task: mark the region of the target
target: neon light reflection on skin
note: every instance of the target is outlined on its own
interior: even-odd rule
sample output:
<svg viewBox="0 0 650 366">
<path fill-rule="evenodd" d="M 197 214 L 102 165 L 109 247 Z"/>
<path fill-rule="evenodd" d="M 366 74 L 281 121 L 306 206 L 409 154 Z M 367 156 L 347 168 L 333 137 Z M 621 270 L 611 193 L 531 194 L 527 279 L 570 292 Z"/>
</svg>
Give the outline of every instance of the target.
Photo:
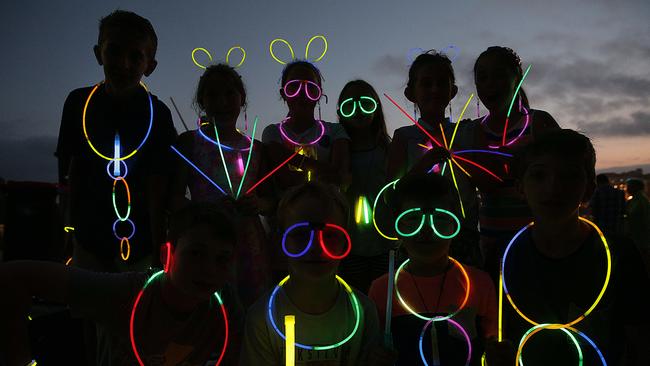
<svg viewBox="0 0 650 366">
<path fill-rule="evenodd" d="M 296 258 L 301 257 L 307 253 L 312 246 L 314 237 L 317 230 L 321 248 L 326 256 L 333 260 L 339 260 L 345 258 L 350 253 L 352 245 L 350 236 L 344 228 L 338 225 L 327 223 L 324 224 L 324 228 L 334 229 L 344 234 L 347 242 L 346 249 L 343 254 L 339 255 L 334 254 L 328 250 L 323 237 L 323 229 L 316 229 L 315 224 L 308 222 L 299 222 L 288 227 L 285 231 L 282 238 L 282 249 L 286 255 L 292 258 Z M 286 246 L 286 241 L 289 234 L 298 227 L 310 227 L 310 238 L 304 250 L 296 254 L 289 252 Z"/>
<path fill-rule="evenodd" d="M 162 269 L 150 277 L 145 284 L 136 297 L 132 307 L 129 325 L 129 332 L 132 349 L 139 365 L 144 366 L 144 363 L 137 349 L 134 332 L 134 324 L 137 307 L 146 288 L 159 276 L 165 273 Z M 223 302 L 218 292 L 213 294 L 219 305 L 224 321 L 225 334 L 224 341 L 219 358 L 214 365 L 217 366 L 222 362 L 227 348 L 229 337 L 229 325 L 227 313 Z"/>
<path fill-rule="evenodd" d="M 505 266 L 508 253 L 519 237 L 528 229 L 534 225 L 534 221 L 519 230 L 511 240 L 505 250 L 502 260 L 500 270 L 500 282 L 502 282 L 503 291 L 510 304 L 517 313 L 525 320 L 534 326 L 524 336 L 520 342 L 517 359 L 520 365 L 524 365 L 520 358 L 521 351 L 526 341 L 534 334 L 544 329 L 570 329 L 588 341 L 596 351 L 604 365 L 606 365 L 605 360 L 600 350 L 593 341 L 583 334 L 572 327 L 576 324 L 585 319 L 597 306 L 603 297 L 609 283 L 611 277 L 612 263 L 611 253 L 606 238 L 598 226 L 583 217 L 578 218 L 592 227 L 599 235 L 605 251 L 607 259 L 607 269 L 604 283 L 594 303 L 581 315 L 576 318 L 572 321 L 564 324 L 541 324 L 534 321 L 527 316 L 517 307 L 508 290 L 505 275 Z"/>
<path fill-rule="evenodd" d="M 451 319 L 444 319 L 453 325 L 460 331 L 464 338 L 468 347 L 468 352 L 466 361 L 465 366 L 469 365 L 471 358 L 472 352 L 472 348 L 471 341 L 467 332 L 459 323 Z M 430 326 L 436 326 L 432 324 L 438 319 L 434 318 L 427 321 L 422 330 L 419 338 L 418 345 L 419 350 L 421 359 L 425 366 L 429 366 L 429 365 L 424 354 L 423 345 L 423 339 L 427 329 Z"/>
<path fill-rule="evenodd" d="M 329 345 L 316 346 L 306 345 L 295 341 L 295 346 L 307 350 L 317 350 L 315 351 L 333 349 L 339 347 L 349 341 L 357 332 L 360 324 L 361 312 L 358 300 L 351 287 L 340 277 L 336 274 L 336 278 L 346 291 L 352 304 L 355 315 L 355 324 L 353 329 L 350 334 L 340 341 Z M 286 340 L 285 334 L 278 328 L 273 315 L 273 307 L 274 301 L 281 287 L 289 280 L 290 276 L 286 276 L 275 288 L 269 298 L 267 315 L 272 326 L 277 334 L 284 340 Z"/>
<path fill-rule="evenodd" d="M 458 308 L 453 312 L 445 316 L 435 316 L 430 318 L 422 315 L 417 312 L 411 307 L 409 306 L 399 292 L 398 282 L 399 274 L 410 261 L 410 259 L 408 259 L 402 263 L 396 272 L 394 282 L 395 293 L 400 303 L 404 309 L 420 319 L 427 321 L 441 321 L 450 319 L 464 309 L 469 297 L 471 283 L 468 275 L 462 264 L 450 256 L 449 260 L 459 268 L 465 280 L 466 285 L 465 288 L 465 294 L 463 300 Z"/>
</svg>

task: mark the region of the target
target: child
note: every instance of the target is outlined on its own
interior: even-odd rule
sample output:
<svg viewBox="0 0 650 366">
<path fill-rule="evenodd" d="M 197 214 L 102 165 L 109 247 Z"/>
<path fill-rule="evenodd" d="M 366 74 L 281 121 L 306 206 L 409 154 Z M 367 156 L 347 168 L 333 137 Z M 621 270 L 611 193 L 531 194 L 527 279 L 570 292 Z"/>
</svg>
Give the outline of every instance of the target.
<svg viewBox="0 0 650 366">
<path fill-rule="evenodd" d="M 273 204 L 269 199 L 258 199 L 257 192 L 261 192 L 261 187 L 247 195 L 246 190 L 253 186 L 262 176 L 264 161 L 263 145 L 257 140 L 253 141 L 252 153 L 249 164 L 247 159 L 251 153 L 251 140 L 236 129 L 236 123 L 242 107 L 246 106 L 246 91 L 240 75 L 231 66 L 219 64 L 208 67 L 199 81 L 195 98 L 195 104 L 200 113 L 206 113 L 205 121 L 200 120 L 197 130 L 189 131 L 179 135 L 178 150 L 224 190 L 226 195 L 215 187 L 204 177 L 179 157 L 176 161 L 176 172 L 172 185 L 174 205 L 182 205 L 186 201 L 185 194 L 188 187 L 192 201 L 211 202 L 218 202 L 226 207 L 237 228 L 239 245 L 235 257 L 235 280 L 241 300 L 245 306 L 250 305 L 269 288 L 269 258 L 266 237 L 258 214 L 270 211 Z M 223 165 L 221 153 L 227 165 Z M 248 167 L 244 177 L 247 162 Z M 238 191 L 240 195 L 235 199 Z"/>
<path fill-rule="evenodd" d="M 406 176 L 396 184 L 395 190 L 389 198 L 389 204 L 397 219 L 394 225 L 400 230 L 400 241 L 408 256 L 408 261 L 396 271 L 396 280 L 392 302 L 392 341 L 399 355 L 398 365 L 423 365 L 418 349 L 419 337 L 428 319 L 437 316 L 446 316 L 458 312 L 450 318 L 462 327 L 471 341 L 471 365 L 478 364 L 486 340 L 496 336 L 497 311 L 494 285 L 487 274 L 473 267 L 462 265 L 448 256 L 453 234 L 459 232 L 457 217 L 457 196 L 449 181 L 440 175 L 420 173 Z M 464 365 L 468 357 L 468 346 L 462 332 L 449 321 L 434 321 L 436 338 L 425 337 L 423 351 L 429 365 L 432 357 L 443 365 Z M 379 314 L 383 316 L 386 312 L 388 275 L 384 274 L 372 283 L 369 295 L 377 306 Z M 423 218 L 425 214 L 432 214 L 431 218 Z"/>
<path fill-rule="evenodd" d="M 363 80 L 355 80 L 347 83 L 341 91 L 338 102 L 339 123 L 343 125 L 350 139 L 350 155 L 352 182 L 345 193 L 350 207 L 354 207 L 355 224 L 350 225 L 350 235 L 354 244 L 350 255 L 341 264 L 341 273 L 352 286 L 366 293 L 372 281 L 384 272 L 388 264 L 388 249 L 392 246 L 390 242 L 379 235 L 374 229 L 372 221 L 372 206 L 376 195 L 386 183 L 386 161 L 387 151 L 390 140 L 386 131 L 386 126 L 380 98 L 372 86 Z"/>
<path fill-rule="evenodd" d="M 410 66 L 408 81 L 404 93 L 407 99 L 415 105 L 420 112 L 419 124 L 424 128 L 439 142 L 450 141 L 456 125 L 451 123 L 450 118 L 445 116 L 445 110 L 457 93 L 458 89 L 455 83 L 455 76 L 451 61 L 447 56 L 432 50 L 418 56 Z M 387 168 L 389 181 L 401 178 L 409 172 L 429 172 L 436 163 L 433 172 L 442 173 L 442 164 L 446 162 L 449 155 L 445 147 L 439 147 L 432 141 L 416 126 L 412 124 L 395 130 L 389 150 Z M 455 238 L 452 247 L 452 254 L 464 263 L 477 264 L 481 263 L 479 249 L 476 244 L 478 237 L 478 204 L 475 186 L 464 173 L 456 168 L 456 176 L 465 213 L 460 235 Z M 466 121 L 461 121 L 457 131 L 453 150 L 468 148 L 473 140 Z M 450 166 L 443 174 L 450 175 Z M 442 137 L 441 126 L 443 131 L 446 137 Z M 429 153 L 424 145 L 431 149 Z"/>
<path fill-rule="evenodd" d="M 286 118 L 281 122 L 267 126 L 263 132 L 262 141 L 269 146 L 269 154 L 274 161 L 280 162 L 284 160 L 292 153 L 302 147 L 302 152 L 291 161 L 290 165 L 282 169 L 276 178 L 281 192 L 292 186 L 313 178 L 334 184 L 340 187 L 346 187 L 350 182 L 349 163 L 349 138 L 340 124 L 331 123 L 320 120 L 320 100 L 322 96 L 322 77 L 319 70 L 311 63 L 306 61 L 295 61 L 288 64 L 282 71 L 280 95 L 287 104 L 289 111 Z M 319 109 L 319 119 L 314 119 L 314 109 L 318 103 Z"/>
<path fill-rule="evenodd" d="M 504 337 L 517 345 L 524 333 L 533 326 L 522 318 L 520 313 L 537 323 L 565 324 L 578 320 L 572 327 L 591 339 L 593 345 L 574 331 L 570 332 L 579 345 L 585 365 L 602 364 L 601 359 L 594 347 L 598 347 L 606 363 L 612 365 L 649 365 L 647 348 L 649 338 L 646 332 L 650 323 L 647 313 L 649 304 L 650 284 L 638 255 L 629 241 L 615 237 L 605 237 L 595 225 L 578 216 L 579 205 L 588 201 L 595 188 L 595 152 L 588 138 L 572 130 L 563 129 L 552 131 L 530 143 L 520 154 L 521 163 L 519 188 L 530 208 L 534 218 L 532 226 L 525 226 L 510 242 L 502 265 L 504 286 L 511 301 L 504 299 Z M 525 345 L 522 362 L 528 365 L 576 365 L 576 346 L 563 331 L 546 330 L 533 335 Z M 513 311 L 512 302 L 520 311 Z M 505 364 L 515 363 L 514 358 Z"/>
<path fill-rule="evenodd" d="M 514 95 L 523 76 L 523 72 L 520 58 L 511 48 L 494 46 L 484 51 L 477 59 L 474 66 L 474 76 L 478 97 L 488 110 L 488 114 L 472 122 L 474 133 L 473 145 L 480 149 L 493 147 L 508 151 L 521 148 L 546 130 L 560 127 L 550 114 L 544 111 L 530 109 L 528 99 L 523 89 L 519 89 L 518 95 Z M 481 205 L 479 210 L 480 230 L 480 245 L 485 263 L 484 268 L 494 279 L 498 278 L 498 262 L 508 241 L 518 229 L 530 222 L 530 211 L 516 191 L 509 161 L 490 155 L 485 164 L 490 166 L 505 182 L 499 183 L 492 180 L 477 183 L 481 192 Z M 515 103 L 509 116 L 504 145 L 504 128 L 509 107 L 514 97 Z"/>
<path fill-rule="evenodd" d="M 367 365 L 365 357 L 379 335 L 377 315 L 374 307 L 368 298 L 359 291 L 349 288 L 336 274 L 340 259 L 348 253 L 351 245 L 345 231 L 348 209 L 344 197 L 333 187 L 312 181 L 293 188 L 286 193 L 278 207 L 278 217 L 281 231 L 277 233 L 283 248 L 289 256 L 289 276 L 269 294 L 263 297 L 248 310 L 240 365 L 252 366 L 275 365 L 285 365 L 284 315 L 295 315 L 296 342 L 308 348 L 314 346 L 333 347 L 322 350 L 307 349 L 296 346 L 295 365 Z"/>
<path fill-rule="evenodd" d="M 235 246 L 236 234 L 228 218 L 212 206 L 193 204 L 173 215 L 170 221 L 169 239 L 170 247 L 160 251 L 160 260 L 166 264 L 164 272 L 147 281 L 148 273 L 140 272 L 115 274 L 97 273 L 49 262 L 21 261 L 7 263 L 0 266 L 0 289 L 8 296 L 1 302 L 2 312 L 1 344 L 9 365 L 26 365 L 31 359 L 27 330 L 27 317 L 32 295 L 48 301 L 68 304 L 73 315 L 92 319 L 108 330 L 109 347 L 98 361 L 100 365 L 170 364 L 203 365 L 207 360 L 220 355 L 226 335 L 222 310 L 213 294 L 223 286 Z M 234 295 L 225 290 L 222 294 L 228 316 L 230 339 L 224 363 L 236 361 L 238 322 L 241 318 L 241 310 L 237 308 Z M 137 362 L 132 346 L 133 341 L 141 361 Z M 137 308 L 132 318 L 132 311 L 137 300 Z M 130 322 L 134 323 L 130 338 Z M 146 281 L 146 288 L 139 294 Z"/>
<path fill-rule="evenodd" d="M 163 213 L 166 199 L 170 146 L 177 137 L 169 109 L 140 85 L 142 77 L 151 75 L 157 64 L 155 59 L 157 36 L 151 24 L 147 19 L 128 11 L 117 10 L 100 20 L 98 43 L 94 48 L 94 53 L 106 79 L 97 88 L 87 87 L 74 90 L 68 95 L 64 105 L 56 153 L 59 167 L 59 182 L 64 193 L 69 190 L 69 197 L 61 197 L 69 208 L 70 220 L 65 226 L 74 226 L 76 241 L 72 265 L 87 269 L 112 272 L 137 269 L 142 270 L 159 263 L 156 254 L 164 238 Z M 116 223 L 116 212 L 124 213 L 127 200 L 119 182 L 117 203 L 126 203 L 115 208 L 111 200 L 111 189 L 116 177 L 122 175 L 127 179 L 131 198 L 129 219 L 137 228 L 130 239 L 130 254 L 125 262 L 120 257 L 120 236 L 130 234 L 129 224 Z M 122 159 L 136 149 L 133 156 L 116 163 L 112 161 L 116 149 Z M 112 230 L 113 223 L 117 224 L 116 231 Z M 119 145 L 115 142 L 119 135 Z M 108 157 L 102 159 L 98 154 Z"/>
</svg>

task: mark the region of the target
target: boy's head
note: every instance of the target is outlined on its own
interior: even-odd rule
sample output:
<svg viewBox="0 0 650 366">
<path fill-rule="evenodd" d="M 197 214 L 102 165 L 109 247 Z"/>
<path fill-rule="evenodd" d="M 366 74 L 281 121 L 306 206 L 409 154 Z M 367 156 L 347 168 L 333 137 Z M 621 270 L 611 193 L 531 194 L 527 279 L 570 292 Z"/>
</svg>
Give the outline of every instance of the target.
<svg viewBox="0 0 650 366">
<path fill-rule="evenodd" d="M 236 241 L 236 233 L 233 224 L 230 219 L 215 206 L 211 204 L 193 202 L 172 214 L 169 220 L 168 241 L 170 245 L 169 254 L 166 246 L 161 247 L 160 259 L 165 266 L 172 283 L 177 288 L 190 296 L 201 298 L 208 297 L 223 286 L 231 261 Z"/>
<path fill-rule="evenodd" d="M 100 20 L 98 42 L 94 47 L 94 53 L 99 64 L 103 66 L 106 82 L 117 91 L 125 90 L 136 87 L 143 76 L 149 76 L 154 70 L 157 64 L 155 57 L 157 46 L 157 37 L 152 25 L 148 20 L 132 12 L 117 10 Z"/>
<path fill-rule="evenodd" d="M 453 187 L 448 179 L 436 174 L 410 174 L 398 181 L 393 192 L 388 196 L 388 204 L 393 213 L 394 225 L 402 244 L 408 253 L 409 258 L 424 263 L 436 263 L 442 257 L 448 256 L 451 241 L 461 228 L 457 215 L 458 202 Z"/>
<path fill-rule="evenodd" d="M 278 206 L 278 213 L 279 235 L 278 240 L 289 257 L 289 269 L 291 275 L 303 278 L 320 279 L 331 277 L 336 273 L 340 259 L 334 258 L 344 256 L 349 250 L 351 244 L 348 239 L 347 232 L 341 231 L 347 229 L 348 215 L 349 210 L 346 200 L 334 186 L 328 185 L 315 181 L 311 181 L 288 190 L 283 197 Z"/>
<path fill-rule="evenodd" d="M 634 178 L 630 178 L 626 180 L 626 190 L 628 194 L 628 195 L 633 196 L 637 193 L 639 192 L 643 192 L 645 188 L 645 185 L 643 180 Z"/>
<path fill-rule="evenodd" d="M 589 138 L 573 130 L 567 129 L 556 129 L 548 132 L 537 138 L 522 150 L 517 158 L 519 165 L 519 189 L 526 199 L 536 220 L 563 221 L 576 215 L 580 204 L 589 200 L 595 188 L 595 151 Z"/>
</svg>

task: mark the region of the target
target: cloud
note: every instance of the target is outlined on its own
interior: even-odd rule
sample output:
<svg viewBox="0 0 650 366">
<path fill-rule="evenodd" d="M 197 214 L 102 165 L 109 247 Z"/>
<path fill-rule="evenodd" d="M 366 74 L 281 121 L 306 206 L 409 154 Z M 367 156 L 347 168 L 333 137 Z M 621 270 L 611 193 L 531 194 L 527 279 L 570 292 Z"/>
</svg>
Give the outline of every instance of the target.
<svg viewBox="0 0 650 366">
<path fill-rule="evenodd" d="M 408 71 L 408 61 L 406 55 L 398 56 L 388 54 L 381 57 L 377 60 L 373 64 L 372 68 L 376 73 L 387 76 L 394 76 L 398 77 L 403 78 Z"/>
<path fill-rule="evenodd" d="M 630 117 L 607 120 L 592 121 L 586 120 L 576 121 L 577 129 L 583 131 L 589 135 L 609 137 L 620 136 L 630 137 L 635 136 L 646 136 L 650 135 L 650 113 L 646 112 L 634 112 Z"/>
</svg>

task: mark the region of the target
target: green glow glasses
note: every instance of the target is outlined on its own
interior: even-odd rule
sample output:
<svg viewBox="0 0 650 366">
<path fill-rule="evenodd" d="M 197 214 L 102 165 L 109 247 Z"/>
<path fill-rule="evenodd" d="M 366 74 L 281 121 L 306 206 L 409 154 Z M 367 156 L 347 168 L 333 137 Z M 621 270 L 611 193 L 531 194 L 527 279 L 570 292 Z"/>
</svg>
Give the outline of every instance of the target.
<svg viewBox="0 0 650 366">
<path fill-rule="evenodd" d="M 339 109 L 341 116 L 348 118 L 352 117 L 356 113 L 358 105 L 359 111 L 364 114 L 369 115 L 375 112 L 377 108 L 378 104 L 374 98 L 367 96 L 362 96 L 358 98 L 347 98 L 340 104 Z"/>
<path fill-rule="evenodd" d="M 451 239 L 458 235 L 460 228 L 460 222 L 456 215 L 449 211 L 438 208 L 412 208 L 405 211 L 398 216 L 395 222 L 395 228 L 397 233 L 403 237 L 411 237 L 416 235 L 421 231 L 424 226 L 427 215 L 429 218 L 429 224 L 436 236 L 442 239 Z"/>
</svg>

